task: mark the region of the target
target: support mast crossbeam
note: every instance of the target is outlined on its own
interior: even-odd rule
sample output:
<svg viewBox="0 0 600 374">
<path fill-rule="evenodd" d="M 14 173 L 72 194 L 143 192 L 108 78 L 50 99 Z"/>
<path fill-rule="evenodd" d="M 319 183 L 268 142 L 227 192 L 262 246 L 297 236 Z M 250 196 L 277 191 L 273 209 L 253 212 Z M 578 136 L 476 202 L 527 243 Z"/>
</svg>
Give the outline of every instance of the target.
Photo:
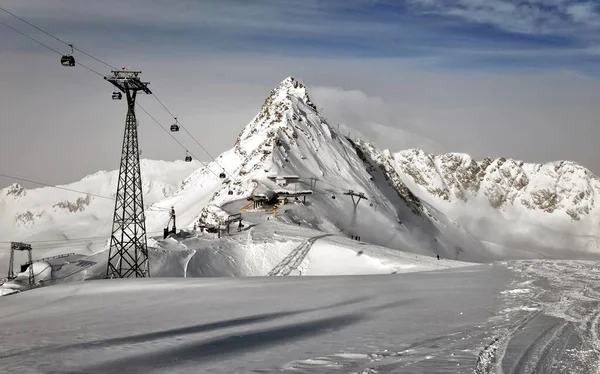
<svg viewBox="0 0 600 374">
<path fill-rule="evenodd" d="M 342 193 L 345 195 L 351 196 L 352 201 L 355 209 L 356 209 L 361 199 L 368 200 L 364 193 L 360 192 L 359 193 L 355 193 L 352 189 L 347 192 Z"/>
</svg>

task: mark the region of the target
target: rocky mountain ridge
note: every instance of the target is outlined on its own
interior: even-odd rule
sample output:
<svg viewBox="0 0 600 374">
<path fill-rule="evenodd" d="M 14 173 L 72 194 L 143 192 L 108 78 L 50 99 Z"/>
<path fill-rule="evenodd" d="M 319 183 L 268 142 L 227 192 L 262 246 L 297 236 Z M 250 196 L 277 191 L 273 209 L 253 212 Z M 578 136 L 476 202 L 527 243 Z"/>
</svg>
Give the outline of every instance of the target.
<svg viewBox="0 0 600 374">
<path fill-rule="evenodd" d="M 478 161 L 464 153 L 450 153 L 438 155 L 428 154 L 417 148 L 393 153 L 388 150 L 384 151 L 385 158 L 394 165 L 395 170 L 430 196 L 445 203 L 466 202 L 471 200 L 486 201 L 493 208 L 510 216 L 510 211 L 516 208 L 528 212 L 548 213 L 575 222 L 595 217 L 594 212 L 600 213 L 600 208 L 596 203 L 596 197 L 600 192 L 600 179 L 582 165 L 568 161 L 559 161 L 542 164 L 527 163 L 517 160 L 502 158 L 494 159 L 488 158 Z"/>
<path fill-rule="evenodd" d="M 553 253 L 569 246 L 584 252 L 600 251 L 600 241 L 596 240 L 597 226 L 595 219 L 600 213 L 595 204 L 595 197 L 600 188 L 599 179 L 586 169 L 572 162 L 558 162 L 539 165 L 501 158 L 477 161 L 468 155 L 459 153 L 431 155 L 417 149 L 394 152 L 379 149 L 367 141 L 338 134 L 327 122 L 310 99 L 307 88 L 293 77 L 288 77 L 271 91 L 257 115 L 243 128 L 231 149 L 222 153 L 216 160 L 194 170 L 183 164 L 171 177 L 160 170 L 171 165 L 157 165 L 156 172 L 143 173 L 145 194 L 152 195 L 146 214 L 147 230 L 161 230 L 165 223 L 165 210 L 174 205 L 178 213 L 178 228 L 190 228 L 200 221 L 211 224 L 222 222 L 230 212 L 226 207 L 249 198 L 257 191 L 269 191 L 272 197 L 276 191 L 312 190 L 310 210 L 312 229 L 349 235 L 360 230 L 364 239 L 376 244 L 423 254 L 438 254 L 454 256 L 460 252 L 469 256 L 467 260 L 479 261 L 509 257 L 506 245 L 518 248 L 535 246 L 536 237 L 543 238 L 542 252 L 549 248 Z M 87 236 L 102 236 L 110 227 L 111 202 L 44 189 L 29 190 L 14 185 L 0 191 L 0 207 L 3 211 L 0 232 L 8 233 L 17 228 L 23 232 L 36 231 L 44 240 L 52 231 L 57 238 L 82 236 L 80 225 L 84 222 L 101 225 Z M 116 172 L 100 172 L 74 184 L 72 188 L 112 197 Z M 353 207 L 348 191 L 363 192 L 368 199 Z M 292 176 L 298 180 L 290 185 L 278 185 L 273 177 Z M 576 230 L 559 226 L 564 222 L 578 225 Z M 486 248 L 486 240 L 504 247 Z M 580 236 L 577 243 L 563 233 Z M 494 215 L 502 216 L 500 220 L 485 221 Z M 465 221 L 464 216 L 475 216 L 475 222 Z M 479 227 L 485 214 L 484 231 Z M 519 224 L 510 226 L 511 219 Z"/>
</svg>

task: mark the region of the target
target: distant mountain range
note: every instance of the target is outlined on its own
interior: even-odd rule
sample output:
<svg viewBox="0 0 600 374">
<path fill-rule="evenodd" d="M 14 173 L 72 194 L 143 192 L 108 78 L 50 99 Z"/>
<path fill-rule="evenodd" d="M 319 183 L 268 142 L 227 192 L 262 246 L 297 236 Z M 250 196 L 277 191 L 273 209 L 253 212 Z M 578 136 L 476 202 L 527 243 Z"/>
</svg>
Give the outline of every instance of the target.
<svg viewBox="0 0 600 374">
<path fill-rule="evenodd" d="M 258 114 L 240 133 L 233 147 L 208 164 L 143 160 L 142 168 L 148 232 L 159 232 L 166 222 L 165 209 L 174 205 L 178 213 L 178 228 L 191 227 L 199 220 L 215 223 L 227 215 L 222 206 L 251 196 L 256 190 L 271 191 L 313 189 L 310 208 L 315 218 L 313 228 L 342 235 L 360 234 L 363 240 L 387 247 L 419 253 L 477 261 L 530 257 L 586 257 L 600 254 L 598 239 L 600 210 L 595 201 L 600 189 L 599 179 L 588 170 L 572 161 L 553 162 L 542 165 L 502 158 L 477 161 L 465 154 L 455 153 L 432 155 L 416 148 L 395 152 L 379 149 L 364 139 L 351 139 L 335 131 L 310 99 L 307 88 L 296 79 L 288 77 L 270 93 Z M 82 237 L 107 238 L 110 232 L 113 201 L 47 188 L 27 190 L 16 184 L 0 191 L 0 235 L 7 240 L 63 240 Z M 116 172 L 100 172 L 68 186 L 92 194 L 113 196 L 116 185 Z M 71 246 L 79 251 L 91 251 L 91 247 L 101 248 L 105 243 L 101 240 L 96 242 L 75 242 Z M 298 176 L 299 183 L 285 186 L 274 183 L 272 176 Z M 355 209 L 349 196 L 343 194 L 350 190 L 364 193 L 366 197 Z M 45 244 L 51 254 L 72 248 Z"/>
</svg>

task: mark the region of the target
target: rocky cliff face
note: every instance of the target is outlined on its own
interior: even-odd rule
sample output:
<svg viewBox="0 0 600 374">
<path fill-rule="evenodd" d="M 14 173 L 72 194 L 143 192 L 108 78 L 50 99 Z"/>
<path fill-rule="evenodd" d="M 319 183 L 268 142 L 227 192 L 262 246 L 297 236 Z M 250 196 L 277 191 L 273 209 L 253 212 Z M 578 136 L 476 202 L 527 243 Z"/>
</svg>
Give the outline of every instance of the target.
<svg viewBox="0 0 600 374">
<path fill-rule="evenodd" d="M 451 153 L 439 155 L 431 155 L 417 149 L 413 149 L 394 153 L 385 150 L 385 155 L 397 172 L 428 195 L 444 202 L 468 201 L 476 199 L 487 201 L 491 207 L 505 213 L 510 209 L 525 212 L 530 211 L 551 214 L 574 221 L 584 220 L 598 210 L 595 199 L 600 190 L 600 179 L 585 168 L 573 162 L 561 161 L 542 164 L 533 164 L 506 158 L 493 159 L 487 158 L 478 162 L 468 155 L 459 153 Z"/>
</svg>

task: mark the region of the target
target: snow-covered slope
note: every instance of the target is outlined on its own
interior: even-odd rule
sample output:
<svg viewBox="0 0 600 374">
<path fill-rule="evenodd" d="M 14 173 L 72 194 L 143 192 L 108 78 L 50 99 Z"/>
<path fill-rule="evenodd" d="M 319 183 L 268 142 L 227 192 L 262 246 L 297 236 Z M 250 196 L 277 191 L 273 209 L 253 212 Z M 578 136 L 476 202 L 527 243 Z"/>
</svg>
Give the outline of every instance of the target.
<svg viewBox="0 0 600 374">
<path fill-rule="evenodd" d="M 381 151 L 367 141 L 348 138 L 336 132 L 318 112 L 303 84 L 289 76 L 270 93 L 258 114 L 241 132 L 232 148 L 204 167 L 197 163 L 143 161 L 143 177 L 152 275 L 157 276 L 212 276 L 380 273 L 421 270 L 465 265 L 451 260 L 482 262 L 505 258 L 568 257 L 566 249 L 589 253 L 600 252 L 592 222 L 596 209 L 593 201 L 598 181 L 590 172 L 571 163 L 531 165 L 501 159 L 477 162 L 465 155 L 451 154 L 433 157 L 417 150 L 394 153 Z M 74 262 L 81 261 L 86 273 L 74 276 L 78 279 L 101 277 L 106 263 L 106 243 L 111 227 L 113 201 L 91 195 L 113 196 L 117 172 L 101 172 L 66 187 L 91 193 L 85 196 L 50 188 L 27 190 L 15 185 L 0 191 L 0 235 L 5 243 L 0 259 L 0 272 L 5 272 L 9 241 L 24 241 L 34 244 L 34 259 L 73 251 L 91 258 L 76 257 L 66 262 L 52 260 L 53 278 L 72 279 Z M 311 191 L 306 204 L 289 204 L 280 208 L 276 219 L 269 219 L 272 213 L 247 209 L 247 199 L 260 194 L 272 199 L 282 192 Z M 242 211 L 246 229 L 222 238 L 192 230 L 198 223 L 221 224 L 226 216 Z M 162 231 L 168 220 L 167 210 L 173 205 L 176 211 L 179 234 L 162 241 Z M 439 256 L 447 263 L 427 260 Z M 360 201 L 351 197 L 352 193 L 362 194 Z M 281 177 L 294 177 L 283 183 Z M 573 225 L 580 231 L 568 231 Z"/>
<path fill-rule="evenodd" d="M 600 340 L 598 336 L 600 295 L 599 271 L 596 263 L 583 261 L 547 261 L 516 261 L 508 264 L 484 265 L 442 271 L 380 276 L 214 278 L 191 279 L 171 278 L 101 280 L 39 289 L 12 296 L 0 303 L 3 342 L 0 346 L 0 373 L 161 373 L 316 373 L 597 373 L 600 366 Z"/>
<path fill-rule="evenodd" d="M 373 158 L 377 150 L 365 143 L 357 143 L 337 133 L 318 112 L 303 84 L 290 76 L 271 92 L 260 111 L 238 136 L 233 149 L 225 152 L 206 168 L 202 168 L 185 180 L 185 186 L 173 196 L 155 205 L 159 210 L 173 205 L 178 213 L 178 226 L 191 228 L 199 220 L 212 225 L 233 211 L 224 211 L 220 208 L 225 204 L 250 197 L 254 191 L 273 196 L 280 191 L 311 190 L 315 193 L 309 197 L 309 210 L 313 216 L 312 227 L 322 231 L 350 236 L 360 236 L 363 241 L 416 253 L 453 258 L 460 252 L 462 260 L 485 261 L 493 258 L 486 250 L 484 245 L 472 237 L 458 225 L 432 206 L 417 199 L 408 188 L 398 189 L 398 177 L 388 181 L 389 175 Z M 148 228 L 158 229 L 164 225 L 164 215 L 159 212 L 148 213 Z M 268 177 L 294 176 L 299 178 L 298 182 L 284 186 L 278 185 Z M 361 200 L 355 210 L 351 197 L 343 194 L 349 190 L 364 193 L 368 200 Z M 218 178 L 223 170 L 227 178 Z"/>
<path fill-rule="evenodd" d="M 566 161 L 532 164 L 506 158 L 475 160 L 467 154 L 455 153 L 432 155 L 417 149 L 412 149 L 395 153 L 383 151 L 384 157 L 416 195 L 426 200 L 466 227 L 477 237 L 507 246 L 533 249 L 543 255 L 563 257 L 571 250 L 600 254 L 600 241 L 596 236 L 600 234 L 598 223 L 600 216 L 600 205 L 595 202 L 600 190 L 600 179 L 585 168 L 575 163 Z"/>
<path fill-rule="evenodd" d="M 77 182 L 59 187 L 66 189 L 44 188 L 26 189 L 16 184 L 0 190 L 0 239 L 0 275 L 6 275 L 8 260 L 9 242 L 16 241 L 32 243 L 34 247 L 33 259 L 71 252 L 90 254 L 103 248 L 110 234 L 114 207 L 113 197 L 116 191 L 118 171 L 100 171 Z M 144 203 L 150 205 L 171 195 L 181 187 L 184 179 L 201 165 L 200 162 L 187 163 L 183 161 L 169 162 L 163 161 L 141 160 L 141 169 L 143 181 Z M 91 194 L 87 195 L 68 190 L 82 191 Z"/>
<path fill-rule="evenodd" d="M 232 148 L 204 167 L 197 164 L 143 162 L 143 174 L 146 209 L 146 223 L 149 239 L 150 272 L 154 276 L 212 276 L 372 274 L 429 270 L 467 265 L 463 261 L 487 261 L 494 258 L 484 245 L 432 206 L 418 199 L 393 175 L 379 164 L 377 151 L 367 143 L 357 142 L 337 134 L 318 112 L 301 83 L 290 76 L 272 91 L 258 114 L 241 132 Z M 106 265 L 106 241 L 110 231 L 113 201 L 92 196 L 74 196 L 72 192 L 54 189 L 25 190 L 16 185 L 2 191 L 3 235 L 6 242 L 17 240 L 34 244 L 34 259 L 72 252 L 77 254 L 65 258 L 49 259 L 52 269 L 52 283 L 103 277 Z M 228 214 L 239 213 L 253 194 L 262 194 L 271 198 L 282 192 L 311 191 L 307 204 L 288 204 L 276 219 L 269 219 L 271 213 L 244 211 L 243 217 L 248 226 L 242 231 L 222 238 L 192 230 L 197 223 L 220 224 Z M 97 195 L 113 196 L 117 172 L 102 172 L 65 187 Z M 178 235 L 162 240 L 162 232 L 168 220 L 168 208 L 176 208 Z M 293 176 L 298 179 L 287 185 L 273 179 L 282 176 Z M 356 207 L 348 194 L 350 190 L 363 194 Z M 338 239 L 324 238 L 334 234 Z M 350 239 L 360 236 L 360 242 Z"/>
</svg>

